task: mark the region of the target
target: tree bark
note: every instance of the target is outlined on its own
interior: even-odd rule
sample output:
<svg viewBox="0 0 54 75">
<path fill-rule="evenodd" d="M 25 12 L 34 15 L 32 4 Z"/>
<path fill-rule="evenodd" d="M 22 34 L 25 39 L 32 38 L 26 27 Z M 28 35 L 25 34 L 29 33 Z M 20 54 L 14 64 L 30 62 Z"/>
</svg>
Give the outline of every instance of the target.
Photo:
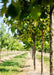
<svg viewBox="0 0 54 75">
<path fill-rule="evenodd" d="M 34 38 L 33 42 L 34 40 L 34 44 L 32 48 L 32 56 L 34 68 L 35 71 L 36 67 L 36 37 L 34 33 L 33 40 Z"/>
<path fill-rule="evenodd" d="M 44 58 L 43 54 L 44 50 L 44 30 L 42 30 L 42 45 L 41 56 L 41 75 L 43 74 L 43 70 Z"/>
<path fill-rule="evenodd" d="M 50 13 L 51 11 L 50 16 L 50 75 L 54 75 L 54 11 L 53 7 L 54 6 L 50 7 Z"/>
<path fill-rule="evenodd" d="M 2 36 L 1 38 L 1 42 L 0 53 L 0 60 L 1 62 L 1 57 L 2 45 Z M 1 33 L 2 35 L 2 32 Z"/>
<path fill-rule="evenodd" d="M 32 48 L 32 58 L 34 61 L 33 57 L 34 59 L 34 45 Z"/>
<path fill-rule="evenodd" d="M 0 61 L 1 59 L 1 47 L 0 49 Z"/>
<path fill-rule="evenodd" d="M 34 71 L 36 68 L 36 40 L 34 43 Z"/>
<path fill-rule="evenodd" d="M 36 68 L 36 36 L 34 36 L 34 41 L 35 39 L 34 44 L 34 71 Z"/>
</svg>

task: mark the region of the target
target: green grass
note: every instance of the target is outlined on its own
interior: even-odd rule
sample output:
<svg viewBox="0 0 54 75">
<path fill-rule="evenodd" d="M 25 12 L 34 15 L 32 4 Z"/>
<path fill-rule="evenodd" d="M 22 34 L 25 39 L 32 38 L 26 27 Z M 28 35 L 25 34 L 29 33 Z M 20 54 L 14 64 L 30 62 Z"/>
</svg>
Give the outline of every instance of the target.
<svg viewBox="0 0 54 75">
<path fill-rule="evenodd" d="M 17 56 L 10 60 L 3 62 L 0 66 L 0 75 L 17 75 L 20 71 L 21 73 L 23 66 L 24 68 L 25 61 L 27 54 L 28 53 L 24 53 L 24 54 Z"/>
<path fill-rule="evenodd" d="M 46 56 L 44 56 L 44 62 L 46 65 L 46 66 L 50 67 L 50 58 Z M 41 55 L 37 54 L 36 55 L 37 59 L 39 59 L 41 62 Z"/>
</svg>

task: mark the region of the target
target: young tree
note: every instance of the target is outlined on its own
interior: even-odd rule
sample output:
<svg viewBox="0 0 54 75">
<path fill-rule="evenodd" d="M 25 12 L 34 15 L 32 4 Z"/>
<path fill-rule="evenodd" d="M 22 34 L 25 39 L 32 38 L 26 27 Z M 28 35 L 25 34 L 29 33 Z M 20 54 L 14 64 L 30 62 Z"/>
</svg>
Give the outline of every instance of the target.
<svg viewBox="0 0 54 75">
<path fill-rule="evenodd" d="M 5 31 L 4 24 L 1 24 L 0 27 L 0 60 L 1 58 L 1 53 L 3 45 L 4 39 L 3 41 L 3 37 L 2 37 Z"/>
</svg>

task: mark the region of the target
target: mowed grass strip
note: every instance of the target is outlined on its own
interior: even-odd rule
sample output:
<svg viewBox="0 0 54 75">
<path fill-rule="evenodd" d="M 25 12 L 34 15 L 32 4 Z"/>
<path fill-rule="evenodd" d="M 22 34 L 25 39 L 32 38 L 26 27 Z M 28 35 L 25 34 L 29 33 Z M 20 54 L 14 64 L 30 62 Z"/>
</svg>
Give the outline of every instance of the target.
<svg viewBox="0 0 54 75">
<path fill-rule="evenodd" d="M 44 56 L 44 64 L 46 64 L 46 66 L 50 67 L 50 57 Z M 41 55 L 37 54 L 36 53 L 36 58 L 40 60 L 41 62 Z"/>
<path fill-rule="evenodd" d="M 20 71 L 21 73 L 23 66 L 24 68 L 25 61 L 27 54 L 28 53 L 23 53 L 25 54 L 22 54 L 13 58 L 13 59 L 6 61 L 1 64 L 0 65 L 0 75 L 17 75 Z"/>
</svg>

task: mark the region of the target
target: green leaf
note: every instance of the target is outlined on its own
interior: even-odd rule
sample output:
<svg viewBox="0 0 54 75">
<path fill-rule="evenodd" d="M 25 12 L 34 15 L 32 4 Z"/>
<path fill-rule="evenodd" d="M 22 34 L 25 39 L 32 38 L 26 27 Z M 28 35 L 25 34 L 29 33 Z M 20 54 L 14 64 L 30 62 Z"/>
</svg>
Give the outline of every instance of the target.
<svg viewBox="0 0 54 75">
<path fill-rule="evenodd" d="M 38 6 L 33 7 L 31 10 L 31 15 L 33 19 L 38 19 L 40 17 L 41 13 L 40 6 L 36 5 Z"/>
<path fill-rule="evenodd" d="M 15 26 L 11 26 L 11 31 L 14 32 L 15 30 Z"/>
</svg>

